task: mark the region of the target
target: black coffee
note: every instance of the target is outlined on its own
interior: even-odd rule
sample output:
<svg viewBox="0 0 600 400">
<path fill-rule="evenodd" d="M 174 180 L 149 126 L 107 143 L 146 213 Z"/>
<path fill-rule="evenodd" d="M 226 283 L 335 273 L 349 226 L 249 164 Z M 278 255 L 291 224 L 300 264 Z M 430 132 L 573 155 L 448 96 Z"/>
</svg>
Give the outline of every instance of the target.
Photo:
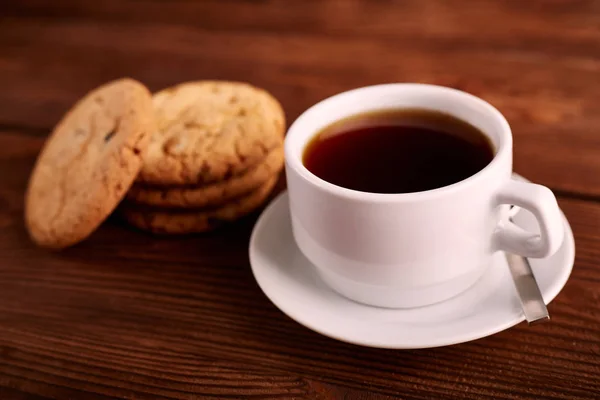
<svg viewBox="0 0 600 400">
<path fill-rule="evenodd" d="M 336 122 L 320 131 L 306 147 L 303 157 L 303 163 L 313 174 L 333 184 L 358 191 L 380 193 L 407 193 L 435 189 L 458 182 L 473 175 L 490 163 L 494 156 L 494 149 L 490 141 L 481 131 L 464 121 L 443 113 L 419 109 L 399 109 L 364 113 Z"/>
</svg>

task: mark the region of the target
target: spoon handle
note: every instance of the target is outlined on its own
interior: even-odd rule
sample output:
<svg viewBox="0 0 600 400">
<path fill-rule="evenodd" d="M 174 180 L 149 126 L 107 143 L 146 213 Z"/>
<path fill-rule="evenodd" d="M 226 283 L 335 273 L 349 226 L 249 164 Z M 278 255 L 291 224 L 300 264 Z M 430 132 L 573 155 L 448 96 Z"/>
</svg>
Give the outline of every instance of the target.
<svg viewBox="0 0 600 400">
<path fill-rule="evenodd" d="M 527 258 L 507 252 L 506 257 L 516 290 L 517 290 L 523 311 L 526 319 L 529 324 L 533 324 L 550 321 L 550 317 L 545 303 L 532 271 L 530 264 Z"/>
</svg>

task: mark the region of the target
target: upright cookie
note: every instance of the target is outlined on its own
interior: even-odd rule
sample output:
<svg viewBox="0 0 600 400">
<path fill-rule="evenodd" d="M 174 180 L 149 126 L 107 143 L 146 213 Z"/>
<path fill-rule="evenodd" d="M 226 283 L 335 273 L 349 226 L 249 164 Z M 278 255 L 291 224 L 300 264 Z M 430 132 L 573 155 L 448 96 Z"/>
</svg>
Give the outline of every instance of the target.
<svg viewBox="0 0 600 400">
<path fill-rule="evenodd" d="M 155 130 L 151 94 L 142 84 L 131 79 L 121 79 L 101 86 L 92 91 L 75 104 L 56 126 L 44 145 L 31 174 L 25 198 L 25 222 L 32 240 L 41 246 L 51 248 L 63 248 L 77 243 L 90 235 L 119 203 L 139 172 L 142 165 L 141 153 L 146 149 L 150 133 Z"/>
<path fill-rule="evenodd" d="M 139 184 L 133 184 L 127 195 L 127 199 L 133 202 L 157 207 L 196 208 L 211 206 L 216 206 L 226 203 L 230 200 L 239 197 L 256 189 L 272 177 L 278 175 L 283 167 L 284 156 L 282 147 L 277 147 L 269 152 L 264 161 L 252 168 L 246 173 L 221 181 L 201 186 L 163 187 L 147 186 Z"/>
<path fill-rule="evenodd" d="M 129 203 L 123 205 L 122 214 L 131 225 L 154 233 L 177 234 L 195 233 L 206 232 L 217 228 L 226 223 L 234 221 L 252 212 L 262 205 L 269 195 L 277 182 L 277 177 L 272 177 L 258 189 L 246 195 L 217 208 L 194 210 L 165 210 L 140 206 L 135 204 Z"/>
<path fill-rule="evenodd" d="M 163 185 L 183 185 L 211 183 L 246 172 L 249 168 L 261 162 L 268 152 L 282 144 L 285 126 L 285 118 L 280 103 L 266 91 L 244 83 L 221 81 L 200 81 L 181 84 L 157 93 L 153 97 L 154 108 L 158 128 L 152 135 L 150 143 L 138 181 L 148 184 Z"/>
</svg>

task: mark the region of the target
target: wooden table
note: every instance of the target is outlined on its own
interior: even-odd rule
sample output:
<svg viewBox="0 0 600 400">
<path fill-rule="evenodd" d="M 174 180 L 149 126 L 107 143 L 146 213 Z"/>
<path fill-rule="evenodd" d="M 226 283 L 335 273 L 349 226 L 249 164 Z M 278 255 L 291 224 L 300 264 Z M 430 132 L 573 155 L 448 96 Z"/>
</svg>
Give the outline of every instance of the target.
<svg viewBox="0 0 600 400">
<path fill-rule="evenodd" d="M 559 1 L 397 1 L 271 0 L 83 1 L 3 0 L 0 6 L 0 399 L 215 398 L 405 398 L 409 399 L 486 398 L 574 399 L 600 396 L 600 1 Z M 444 348 L 408 351 L 372 349 L 342 343 L 316 334 L 283 315 L 261 292 L 251 274 L 247 253 L 248 240 L 256 215 L 213 234 L 174 238 L 156 238 L 128 228 L 113 217 L 87 241 L 62 253 L 51 253 L 32 246 L 22 223 L 24 189 L 34 160 L 49 130 L 75 100 L 97 85 L 120 76 L 132 76 L 156 90 L 182 81 L 207 78 L 244 80 L 266 88 L 283 102 L 290 122 L 313 103 L 338 92 L 363 85 L 399 81 L 429 82 L 460 88 L 488 100 L 506 114 L 514 130 L 516 172 L 553 189 L 574 230 L 577 249 L 575 268 L 565 288 L 549 306 L 553 322 L 533 327 L 522 324 L 487 338 Z"/>
</svg>

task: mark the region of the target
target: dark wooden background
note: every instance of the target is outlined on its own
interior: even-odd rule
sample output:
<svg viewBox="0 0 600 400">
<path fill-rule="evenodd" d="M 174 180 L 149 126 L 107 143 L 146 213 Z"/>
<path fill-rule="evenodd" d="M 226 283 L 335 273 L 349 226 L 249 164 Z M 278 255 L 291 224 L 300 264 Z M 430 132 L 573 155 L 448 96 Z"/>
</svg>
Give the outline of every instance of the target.
<svg viewBox="0 0 600 400">
<path fill-rule="evenodd" d="M 215 398 L 402 398 L 413 399 L 466 398 L 470 399 L 501 398 L 561 399 L 600 398 L 600 2 L 587 0 L 511 1 L 274 0 L 80 1 L 4 0 L 0 2 L 0 399 Z M 266 88 L 282 101 L 290 122 L 316 101 L 344 90 L 369 84 L 400 81 L 431 82 L 460 88 L 490 101 L 507 116 L 515 134 L 515 171 L 554 190 L 575 232 L 577 251 L 575 268 L 567 285 L 549 307 L 553 320 L 548 324 L 530 327 L 525 324 L 474 342 L 439 349 L 396 351 L 363 348 L 325 338 L 288 319 L 265 298 L 251 275 L 247 254 L 248 239 L 256 214 L 225 230 L 206 235 L 159 239 L 128 228 L 112 217 L 89 241 L 59 254 L 51 254 L 30 244 L 22 223 L 24 188 L 34 159 L 50 129 L 75 100 L 97 85 L 120 76 L 132 76 L 156 90 L 181 81 L 210 78 L 244 80 Z"/>
</svg>

